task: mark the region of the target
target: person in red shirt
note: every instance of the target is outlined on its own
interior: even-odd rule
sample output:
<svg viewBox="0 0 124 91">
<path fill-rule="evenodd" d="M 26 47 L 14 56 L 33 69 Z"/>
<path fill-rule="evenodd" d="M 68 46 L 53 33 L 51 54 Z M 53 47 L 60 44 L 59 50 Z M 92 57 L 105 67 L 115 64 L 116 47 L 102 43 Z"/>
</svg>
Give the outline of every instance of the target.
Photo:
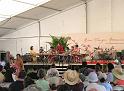
<svg viewBox="0 0 124 91">
<path fill-rule="evenodd" d="M 65 52 L 64 48 L 62 44 L 58 43 L 57 47 L 56 48 L 57 52 L 60 54 L 64 53 Z"/>
<path fill-rule="evenodd" d="M 75 46 L 74 50 L 75 54 L 79 54 L 80 53 L 80 49 L 77 44 L 76 46 L 75 44 Z"/>
</svg>

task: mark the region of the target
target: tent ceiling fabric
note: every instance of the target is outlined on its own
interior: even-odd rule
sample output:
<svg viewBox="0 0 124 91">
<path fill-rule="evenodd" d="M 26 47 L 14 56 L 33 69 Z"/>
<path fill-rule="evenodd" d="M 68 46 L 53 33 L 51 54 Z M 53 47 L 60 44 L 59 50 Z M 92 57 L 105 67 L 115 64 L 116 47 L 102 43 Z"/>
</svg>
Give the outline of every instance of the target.
<svg viewBox="0 0 124 91">
<path fill-rule="evenodd" d="M 9 33 L 13 31 L 15 31 L 15 29 L 17 29 L 32 22 L 37 21 L 45 17 L 50 15 L 61 11 L 65 9 L 81 2 L 83 1 L 81 0 L 52 0 L 42 5 L 27 11 L 17 15 L 18 16 L 15 16 L 9 19 L 3 20 L 5 21 L 0 22 L 0 36 L 2 36 Z"/>
<path fill-rule="evenodd" d="M 56 11 L 44 8 L 40 7 L 35 8 L 33 9 L 18 15 L 19 16 L 28 17 L 29 18 L 36 19 L 40 19 L 51 14 L 56 13 Z"/>
<path fill-rule="evenodd" d="M 51 1 L 43 5 L 44 6 L 46 6 L 51 7 L 57 9 L 62 10 L 70 6 L 72 6 L 82 1 L 83 0 L 51 0 Z"/>
</svg>

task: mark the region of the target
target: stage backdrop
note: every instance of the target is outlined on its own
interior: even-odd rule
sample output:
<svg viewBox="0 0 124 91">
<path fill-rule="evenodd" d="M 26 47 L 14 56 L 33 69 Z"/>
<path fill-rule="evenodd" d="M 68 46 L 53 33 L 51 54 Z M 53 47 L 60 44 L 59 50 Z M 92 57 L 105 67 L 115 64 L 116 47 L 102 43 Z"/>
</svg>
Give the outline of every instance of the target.
<svg viewBox="0 0 124 91">
<path fill-rule="evenodd" d="M 90 48 L 93 49 L 94 47 L 98 47 L 99 46 L 103 48 L 111 48 L 113 45 L 115 49 L 119 51 L 123 49 L 124 49 L 124 33 L 105 33 L 91 34 L 84 34 L 78 33 L 76 34 L 67 34 L 62 36 L 70 36 L 71 38 L 71 40 L 69 40 L 69 44 L 71 44 L 68 46 L 71 46 L 75 44 L 78 44 L 80 48 L 83 48 L 84 45 L 90 45 Z"/>
</svg>

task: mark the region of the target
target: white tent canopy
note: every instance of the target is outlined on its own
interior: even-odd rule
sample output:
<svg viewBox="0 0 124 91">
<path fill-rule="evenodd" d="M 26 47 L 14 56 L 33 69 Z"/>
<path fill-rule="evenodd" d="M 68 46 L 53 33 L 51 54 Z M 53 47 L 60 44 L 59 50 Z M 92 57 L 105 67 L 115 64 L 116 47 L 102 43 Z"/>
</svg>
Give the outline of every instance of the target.
<svg viewBox="0 0 124 91">
<path fill-rule="evenodd" d="M 34 6 L 38 6 L 34 8 L 29 10 L 17 15 L 10 17 L 7 16 L 3 14 L 3 17 L 0 17 L 0 18 L 7 17 L 9 17 L 3 21 L 0 22 L 0 36 L 2 36 L 6 34 L 14 31 L 23 26 L 28 24 L 32 22 L 38 21 L 43 18 L 52 14 L 63 11 L 64 10 L 69 7 L 82 2 L 82 0 L 47 0 L 45 1 L 50 1 L 46 3 L 41 5 L 41 3 L 33 2 L 27 2 L 29 1 L 33 1 L 31 0 L 13 0 L 11 1 L 15 1 L 22 4 L 22 3 L 24 4 L 31 5 L 33 4 Z M 5 0 L 0 0 L 0 2 L 1 2 Z M 33 0 L 36 1 L 41 1 L 39 0 Z M 1 13 L 3 12 L 1 10 L 0 13 L 2 15 Z M 15 9 L 16 11 L 16 6 Z"/>
</svg>

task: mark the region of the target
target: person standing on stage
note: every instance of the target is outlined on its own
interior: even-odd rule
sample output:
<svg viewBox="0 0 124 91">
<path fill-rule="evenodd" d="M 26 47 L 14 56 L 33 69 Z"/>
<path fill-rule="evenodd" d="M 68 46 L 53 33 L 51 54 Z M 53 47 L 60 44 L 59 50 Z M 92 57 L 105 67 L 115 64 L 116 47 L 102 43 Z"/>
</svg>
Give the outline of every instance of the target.
<svg viewBox="0 0 124 91">
<path fill-rule="evenodd" d="M 31 61 L 35 63 L 37 60 L 36 56 L 37 54 L 34 50 L 33 46 L 31 46 L 30 49 Z"/>
</svg>

